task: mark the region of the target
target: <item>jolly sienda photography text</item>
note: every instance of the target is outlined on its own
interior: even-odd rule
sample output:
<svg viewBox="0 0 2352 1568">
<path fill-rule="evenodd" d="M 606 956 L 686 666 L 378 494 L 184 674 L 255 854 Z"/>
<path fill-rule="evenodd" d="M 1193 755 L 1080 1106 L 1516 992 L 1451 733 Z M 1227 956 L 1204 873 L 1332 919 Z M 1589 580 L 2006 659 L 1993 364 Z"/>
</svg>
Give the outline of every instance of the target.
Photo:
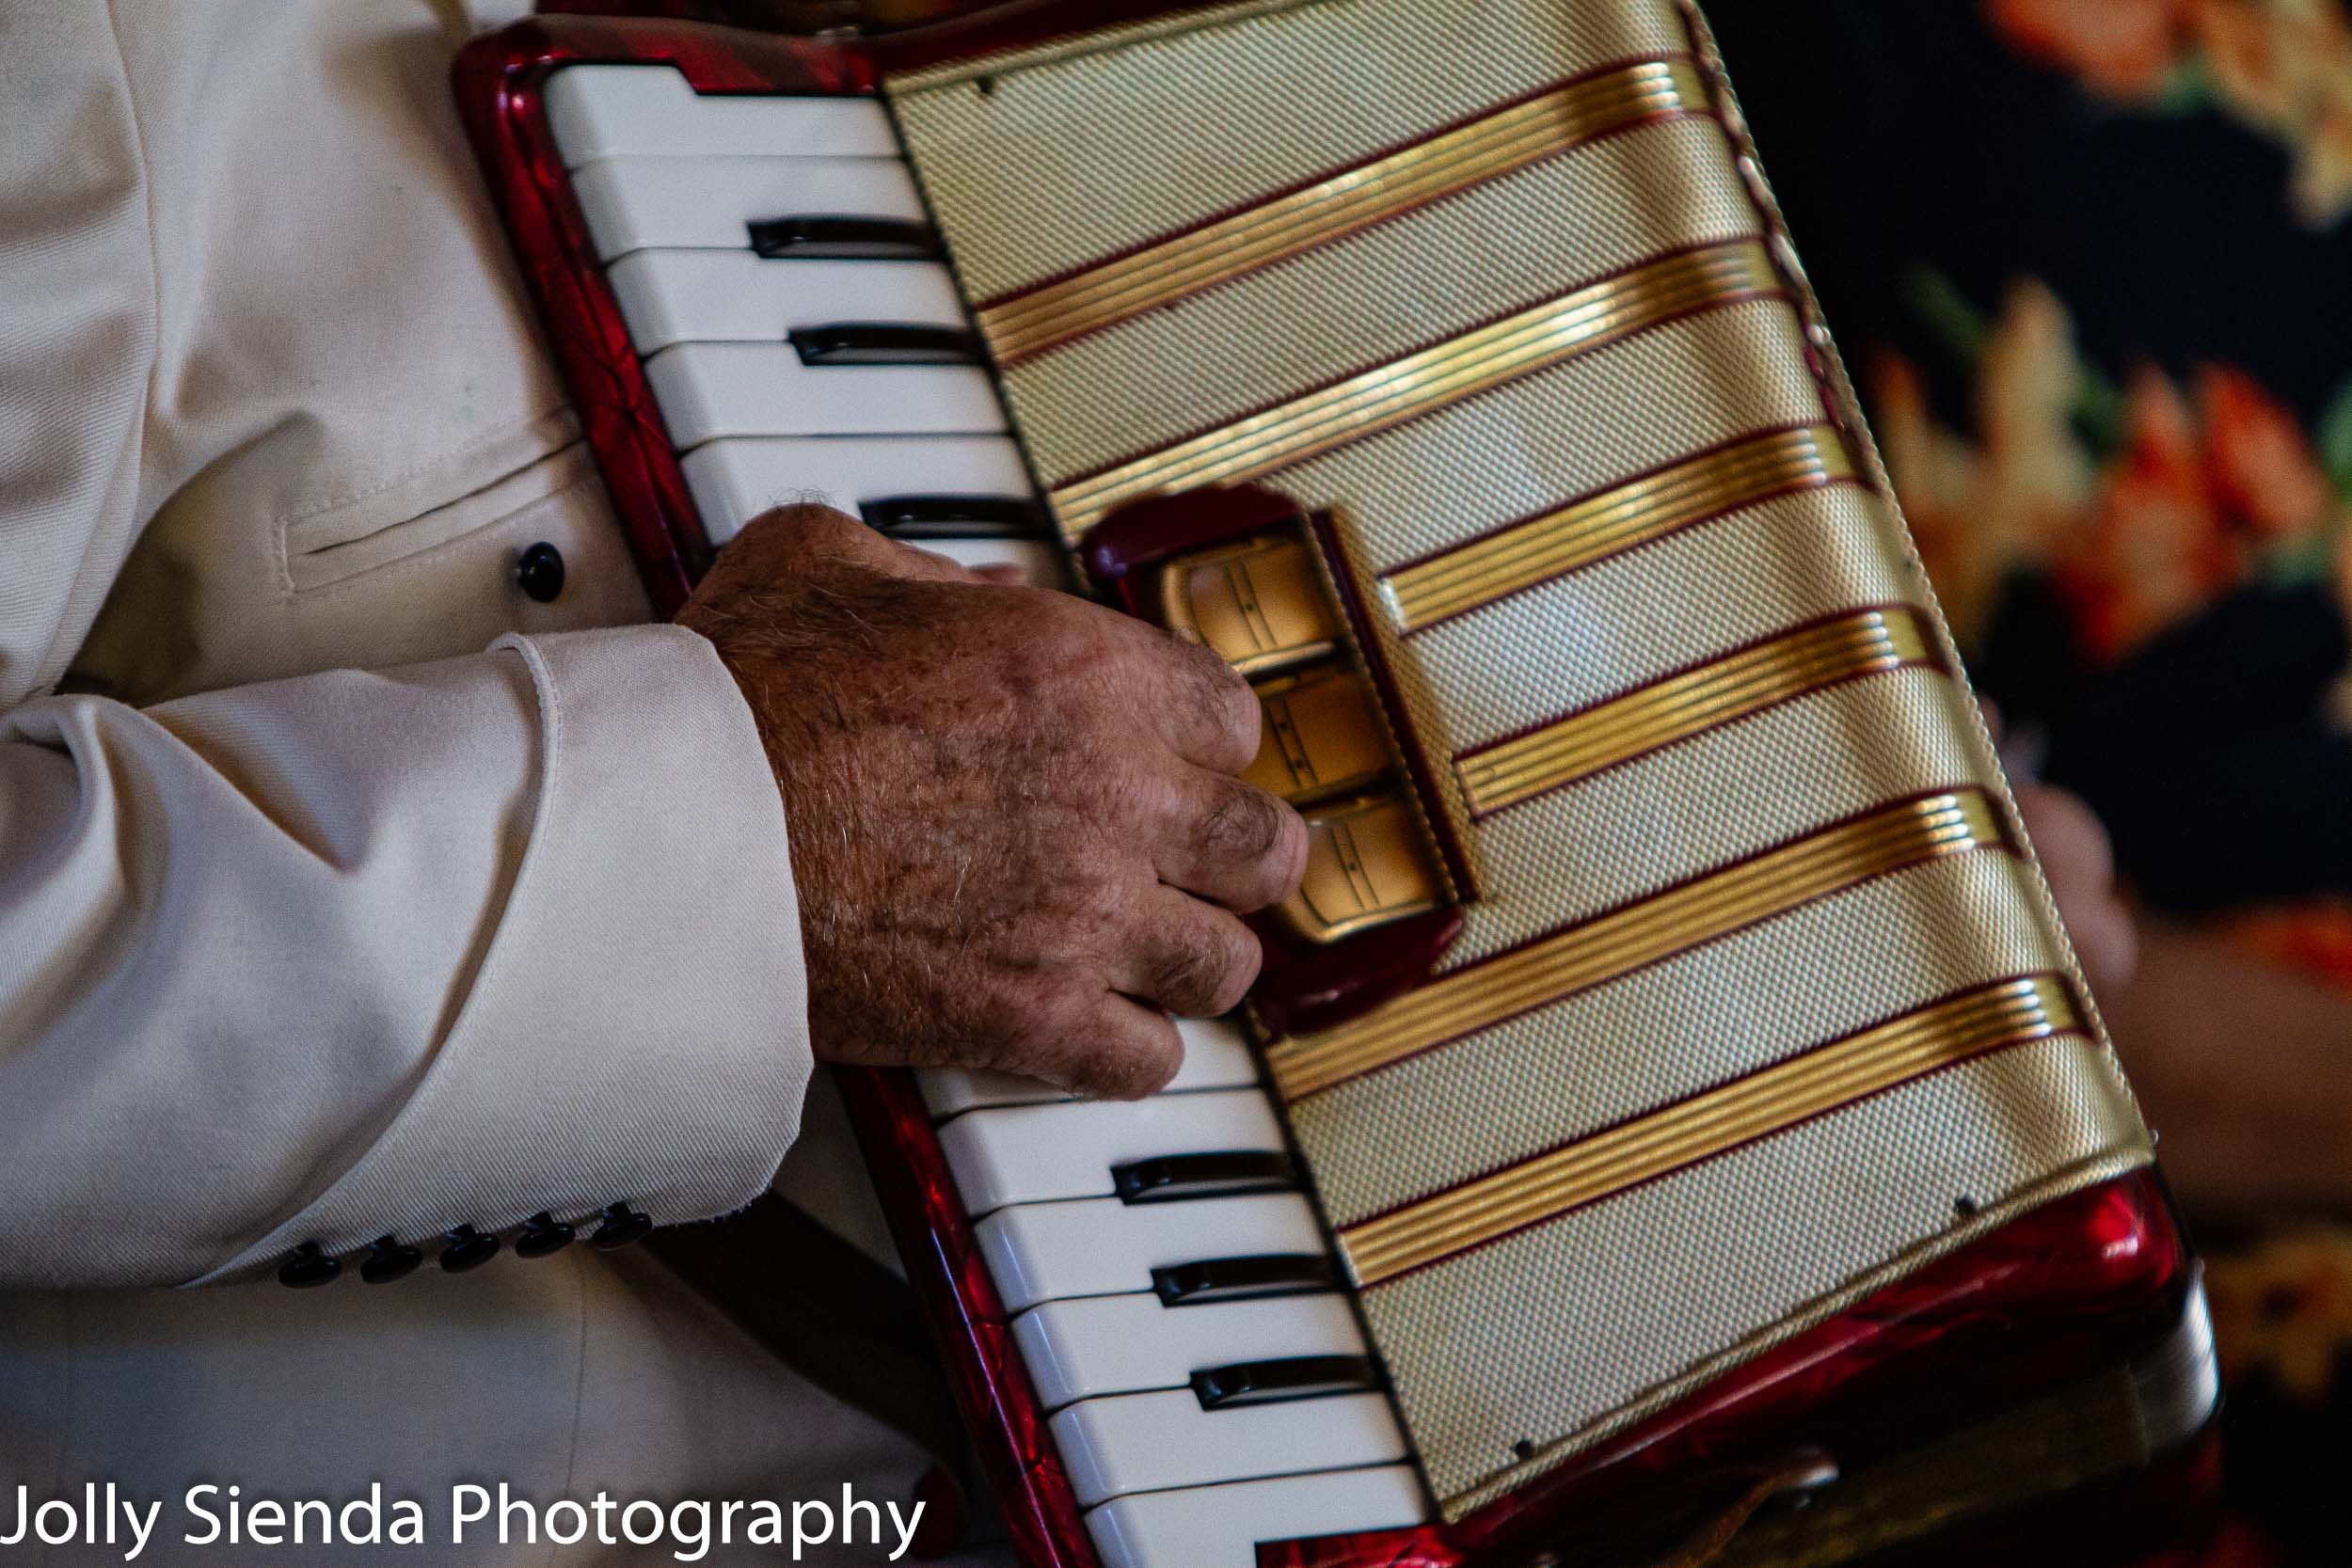
<svg viewBox="0 0 2352 1568">
<path fill-rule="evenodd" d="M 77 1491 L 40 1497 L 19 1484 L 11 1500 L 0 1495 L 0 1550 L 40 1545 L 117 1546 L 124 1561 L 136 1561 L 162 1529 L 176 1533 L 185 1544 L 249 1550 L 285 1544 L 325 1544 L 384 1548 L 490 1541 L 510 1544 L 666 1544 L 679 1562 L 698 1562 L 716 1547 L 771 1547 L 777 1561 L 798 1561 L 811 1546 L 871 1544 L 882 1560 L 899 1561 L 912 1545 L 926 1505 L 862 1500 L 846 1483 L 835 1499 L 621 1500 L 600 1491 L 590 1499 L 540 1501 L 514 1495 L 505 1483 L 453 1485 L 438 1515 L 423 1500 L 388 1495 L 378 1482 L 360 1495 L 334 1500 L 277 1498 L 249 1493 L 239 1484 L 192 1486 L 176 1500 L 171 1517 L 163 1499 L 140 1499 L 107 1482 L 88 1481 Z"/>
</svg>

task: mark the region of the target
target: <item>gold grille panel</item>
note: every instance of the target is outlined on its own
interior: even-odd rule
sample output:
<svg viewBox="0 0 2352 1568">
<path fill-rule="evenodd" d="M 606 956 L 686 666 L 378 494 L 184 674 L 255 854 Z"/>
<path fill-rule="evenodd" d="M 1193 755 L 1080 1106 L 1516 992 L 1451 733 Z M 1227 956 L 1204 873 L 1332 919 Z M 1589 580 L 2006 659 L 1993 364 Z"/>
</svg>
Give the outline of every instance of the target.
<svg viewBox="0 0 2352 1568">
<path fill-rule="evenodd" d="M 1477 895 L 1438 974 L 1359 1019 L 1266 1048 L 1277 1093 L 1360 1279 L 1364 1315 L 1421 1466 L 1448 1518 L 1529 1480 L 1889 1280 L 2043 1200 L 2146 1161 L 2147 1145 L 2036 875 L 2007 835 L 2011 808 L 1768 201 L 1725 130 L 1737 118 L 1694 18 L 1667 0 L 1244 0 L 885 83 L 928 199 L 999 360 L 1018 433 L 1070 540 L 1128 500 L 1210 484 L 1267 483 L 1330 521 L 1331 561 L 1250 545 L 1159 582 L 1200 637 L 1248 662 L 1270 706 L 1263 776 L 1336 825 L 1311 917 L 1321 928 L 1440 894 L 1384 885 L 1363 836 L 1386 818 L 1438 832 Z M 1366 788 L 1361 716 L 1320 685 L 1355 653 L 1373 677 L 1400 768 Z M 1341 592 L 1350 626 L 1272 612 L 1310 567 Z M 1684 1285 L 1672 1320 L 1644 1311 L 1664 1269 Z"/>
<path fill-rule="evenodd" d="M 1648 752 L 1857 676 L 1941 658 L 1921 614 L 1910 606 L 1863 610 L 1788 633 L 1460 757 L 1455 764 L 1466 804 L 1474 817 L 1489 815 Z"/>
<path fill-rule="evenodd" d="M 1778 292 L 1782 286 L 1762 244 L 1740 241 L 1664 258 L 1621 277 L 1600 281 L 1395 361 L 1359 372 L 1256 415 L 1053 490 L 1048 500 L 1073 542 L 1111 509 L 1148 494 L 1253 481 L 1343 443 L 1358 440 L 1695 309 Z"/>
<path fill-rule="evenodd" d="M 1278 1041 L 1266 1053 L 1277 1093 L 1289 1101 L 1501 1022 L 1878 875 L 1936 857 L 2002 845 L 2006 837 L 1994 805 L 1981 790 L 1969 788 L 1885 807 L 1475 965 L 1455 970 L 1359 1020 L 1327 1032 Z"/>
<path fill-rule="evenodd" d="M 1898 1084 L 1985 1053 L 2082 1028 L 2082 1017 L 2058 975 L 2019 977 L 1947 1000 L 1509 1169 L 1340 1231 L 1341 1248 L 1359 1285 L 1370 1287 L 1889 1088 Z"/>
<path fill-rule="evenodd" d="M 1731 510 L 1788 491 L 1854 478 L 1853 465 L 1834 427 L 1816 425 L 1765 433 L 1627 483 L 1387 574 L 1382 580 L 1398 629 L 1407 634 L 1494 603 L 1543 581 Z"/>
<path fill-rule="evenodd" d="M 1168 305 L 1249 271 L 1271 264 L 1449 195 L 1639 122 L 1708 110 L 1705 85 L 1690 61 L 1644 61 L 1557 87 L 1296 191 L 978 310 L 977 321 L 1000 364 L 1010 365 L 1068 341 Z"/>
</svg>

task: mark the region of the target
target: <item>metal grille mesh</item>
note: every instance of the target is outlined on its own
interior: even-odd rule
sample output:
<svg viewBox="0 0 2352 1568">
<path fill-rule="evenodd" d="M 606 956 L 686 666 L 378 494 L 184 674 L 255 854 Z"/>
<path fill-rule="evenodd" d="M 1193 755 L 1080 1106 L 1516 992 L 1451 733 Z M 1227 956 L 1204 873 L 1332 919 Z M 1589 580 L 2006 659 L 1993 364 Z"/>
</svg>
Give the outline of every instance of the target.
<svg viewBox="0 0 2352 1568">
<path fill-rule="evenodd" d="M 1940 861 L 1890 876 L 1513 1022 L 1443 1053 L 1426 1053 L 1291 1106 L 1288 1117 L 1320 1179 L 1320 1196 L 1334 1224 L 1344 1225 L 1479 1175 L 1976 983 L 2056 967 L 2053 946 L 2024 898 L 2018 860 L 1982 852 Z M 1390 1150 L 1381 1162 L 1345 1159 L 1346 1147 L 1359 1140 Z M 1424 1135 L 1433 1123 L 1459 1132 L 1442 1141 Z"/>
<path fill-rule="evenodd" d="M 1970 783 L 1975 761 L 1947 719 L 1955 688 L 1939 671 L 1910 666 L 1832 688 L 1511 808 L 1476 825 L 1476 869 L 1482 887 L 1547 889 L 1546 897 L 1486 897 L 1469 907 L 1463 937 L 1447 955 L 1446 967 L 1456 967 L 1567 922 L 1580 920 L 1883 803 Z"/>
<path fill-rule="evenodd" d="M 1371 1289 L 1365 1307 L 1420 1461 L 1452 1518 L 1899 1273 L 2047 1197 L 2145 1160 L 2146 1139 L 2102 1042 L 2026 1045 L 1931 1076 Z M 888 85 L 909 148 L 974 304 L 1088 265 L 1603 64 L 1689 48 L 1672 0 L 1291 0 L 1224 8 Z M 1329 1215 L 1343 1223 L 1431 1193 L 1988 978 L 2073 966 L 2032 867 L 1998 850 L 1978 850 L 1865 883 L 1309 1099 L 1293 1117 Z M 1762 221 L 1714 124 L 1682 120 L 1635 129 L 1029 359 L 1011 375 L 1016 424 L 1048 483 L 1130 456 L 1686 243 L 1754 232 Z M 1308 506 L 1346 508 L 1345 567 L 1378 612 L 1379 573 L 1753 433 L 1822 421 L 1826 393 L 1797 308 L 1768 298 L 1686 315 L 1277 472 L 1272 482 Z M 1811 694 L 1470 824 L 1448 797 L 1426 803 L 1456 819 L 1480 879 L 1456 965 L 1893 798 L 1995 777 L 1980 731 L 1949 676 L 1911 668 Z M 1403 640 L 1381 636 L 1429 770 L 1446 778 L 1454 753 L 1814 617 L 1928 593 L 1886 502 L 1851 483 L 1755 501 Z"/>
<path fill-rule="evenodd" d="M 1801 333 L 1793 311 L 1778 301 L 1761 300 L 1725 307 L 1657 329 L 1286 470 L 1276 478 L 1281 490 L 1311 507 L 1347 506 L 1356 515 L 1367 566 L 1382 570 L 1756 430 L 1820 420 L 1820 393 L 1804 368 Z"/>
<path fill-rule="evenodd" d="M 1625 0 L 1606 6 L 1520 0 L 1434 7 L 1416 0 L 1359 1 L 1210 11 L 1181 30 L 1144 29 L 1127 48 L 989 58 L 977 67 L 885 84 L 931 205 L 953 233 L 958 268 L 974 300 L 992 298 L 1214 215 L 1606 63 L 1687 52 L 1690 40 L 1667 0 Z"/>
<path fill-rule="evenodd" d="M 1457 753 L 1844 607 L 1919 599 L 1923 587 L 1893 548 L 1894 529 L 1878 498 L 1854 486 L 1831 486 L 1778 497 L 1528 592 L 1505 614 L 1475 615 L 1437 626 L 1412 640 L 1415 681 L 1449 694 L 1441 711 L 1430 704 L 1425 719 L 1445 727 L 1428 736 L 1432 749 Z"/>
<path fill-rule="evenodd" d="M 1672 120 L 1643 127 L 1476 187 L 1450 199 L 1071 344 L 1006 373 L 1006 391 L 1046 483 L 1055 484 L 1251 411 L 1346 370 L 1384 362 L 1559 293 L 1561 280 L 1615 273 L 1655 254 L 1757 233 L 1756 215 L 1723 160 L 1723 131 L 1712 120 Z M 1644 199 L 1644 191 L 1675 190 L 1673 200 Z M 1710 171 L 1712 178 L 1683 179 L 1692 169 Z"/>
<path fill-rule="evenodd" d="M 2064 1038 L 2013 1049 L 1920 1081 L 1365 1293 L 1365 1313 L 1398 1388 L 1432 1485 L 1452 1510 L 1556 1461 L 1556 1450 L 1586 1445 L 1688 1383 L 1698 1367 L 1718 1370 L 1804 1326 L 1841 1289 L 1924 1243 L 1974 1232 L 2014 1213 L 2014 1198 L 2083 1182 L 2140 1156 L 2137 1117 L 2097 1047 Z M 1984 1207 L 1955 1233 L 1954 1200 L 1964 1196 Z M 1515 1464 L 1514 1444 L 1534 1441 L 1535 1460 Z"/>
</svg>

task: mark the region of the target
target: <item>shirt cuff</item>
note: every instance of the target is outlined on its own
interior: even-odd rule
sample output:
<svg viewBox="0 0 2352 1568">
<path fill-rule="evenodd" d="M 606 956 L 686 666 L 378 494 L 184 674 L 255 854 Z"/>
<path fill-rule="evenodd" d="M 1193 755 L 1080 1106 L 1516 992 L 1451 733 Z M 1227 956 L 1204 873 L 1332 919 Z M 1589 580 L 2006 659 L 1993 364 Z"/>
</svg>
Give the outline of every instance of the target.
<svg viewBox="0 0 2352 1568">
<path fill-rule="evenodd" d="M 781 800 L 746 701 L 708 641 L 685 628 L 661 626 L 501 639 L 494 648 L 523 662 L 537 699 L 540 770 L 518 867 L 470 984 L 453 989 L 456 1015 L 410 1098 L 316 1200 L 201 1283 L 251 1272 L 310 1242 L 331 1254 L 351 1253 L 383 1235 L 426 1241 L 461 1223 L 495 1234 L 543 1212 L 571 1223 L 623 1202 L 662 1223 L 706 1218 L 745 1206 L 764 1191 L 795 1136 L 811 1065 L 799 921 Z"/>
</svg>

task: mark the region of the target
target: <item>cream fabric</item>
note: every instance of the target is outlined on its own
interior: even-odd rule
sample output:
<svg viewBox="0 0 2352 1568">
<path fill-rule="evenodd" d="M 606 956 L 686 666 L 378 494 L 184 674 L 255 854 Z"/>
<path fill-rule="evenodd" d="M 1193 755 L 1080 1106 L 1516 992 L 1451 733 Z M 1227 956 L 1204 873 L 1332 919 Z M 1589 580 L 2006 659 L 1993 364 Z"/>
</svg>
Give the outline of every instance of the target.
<svg viewBox="0 0 2352 1568">
<path fill-rule="evenodd" d="M 313 1238 L 332 1247 L 632 1200 L 665 1221 L 708 1216 L 755 1196 L 790 1143 L 808 1063 L 782 811 L 745 705 L 707 643 L 679 629 L 566 630 L 644 613 L 624 573 L 596 571 L 600 506 L 447 103 L 447 57 L 463 20 L 398 7 L 21 5 L 8 12 L 11 133 L 0 174 L 0 380 L 9 567 L 0 633 L 5 830 L 0 830 L 0 1150 L 19 1214 L 0 1242 L 0 1281 L 47 1286 L 169 1283 L 230 1275 Z M 527 614 L 509 575 L 516 531 L 583 544 L 559 611 Z M 374 675 L 350 671 L 437 656 L 445 661 Z M 317 570 L 318 558 L 354 553 L 358 570 Z"/>
<path fill-rule="evenodd" d="M 134 709 L 102 698 L 56 697 L 23 704 L 0 726 L 0 795 L 8 804 L 0 877 L 0 1160 L 18 1219 L 0 1235 L 0 1269 L 10 1283 L 55 1287 L 180 1282 L 270 1265 L 300 1241 L 345 1251 L 384 1233 L 430 1237 L 459 1222 L 501 1228 L 543 1209 L 573 1218 L 626 1197 L 665 1221 L 706 1217 L 755 1196 L 788 1144 L 807 1068 L 779 804 L 730 679 L 700 638 L 667 627 L 512 640 L 497 653 L 375 674 L 334 672 Z"/>
<path fill-rule="evenodd" d="M 480 1478 L 572 1494 L 903 1497 L 923 1463 L 906 1443 L 809 1388 L 644 1263 L 590 1253 L 296 1294 L 264 1277 L 289 1245 L 314 1238 L 336 1249 L 631 1200 L 665 1222 L 719 1214 L 759 1194 L 793 1140 L 810 1068 L 786 826 L 746 707 L 707 643 L 646 613 L 449 103 L 448 55 L 473 26 L 456 0 L 13 0 L 0 15 L 0 1481 L 73 1489 L 92 1476 L 172 1503 L 199 1478 L 284 1496 L 355 1494 L 373 1477 L 416 1491 Z M 564 549 L 570 583 L 554 606 L 532 604 L 511 583 L 516 551 L 542 538 Z M 24 1561 L 119 1560 L 119 1552 L 29 1549 Z M 218 1557 L 160 1542 L 142 1561 Z M 240 1279 L 212 1291 L 109 1290 Z"/>
</svg>

